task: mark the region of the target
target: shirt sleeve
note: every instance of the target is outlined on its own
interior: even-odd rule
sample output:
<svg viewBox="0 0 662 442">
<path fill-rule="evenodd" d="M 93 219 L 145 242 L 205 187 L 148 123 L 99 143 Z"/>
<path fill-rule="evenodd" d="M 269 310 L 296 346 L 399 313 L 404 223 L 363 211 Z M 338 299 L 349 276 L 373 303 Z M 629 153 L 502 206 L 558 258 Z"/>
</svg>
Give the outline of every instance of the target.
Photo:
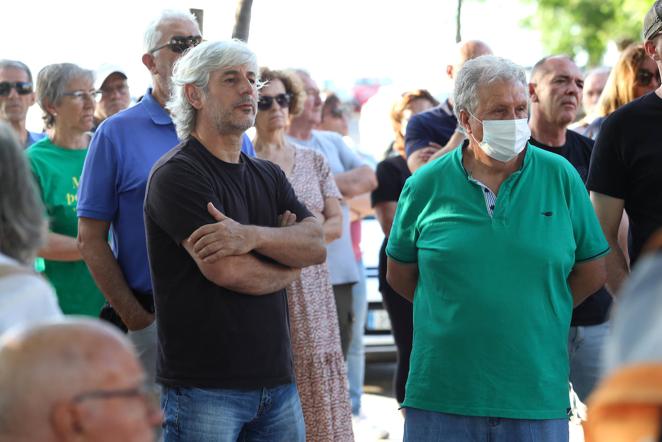
<svg viewBox="0 0 662 442">
<path fill-rule="evenodd" d="M 569 209 L 576 246 L 575 253 L 575 262 L 577 263 L 594 259 L 605 255 L 609 252 L 610 248 L 601 228 L 585 187 L 577 171 L 573 167 L 568 167 L 570 183 L 569 188 L 570 194 L 567 199 L 569 202 Z"/>
<path fill-rule="evenodd" d="M 212 191 L 214 187 L 210 180 L 198 173 L 192 168 L 180 163 L 167 163 L 154 170 L 149 180 L 144 209 L 147 216 L 178 244 L 187 238 L 199 227 L 216 222 L 208 212 L 207 203 L 212 202 L 219 211 L 224 212 L 224 207 L 218 196 Z"/>
<path fill-rule="evenodd" d="M 337 146 L 339 158 L 345 172 L 364 166 L 365 164 L 355 152 L 347 146 L 340 136 L 336 135 L 335 140 Z"/>
<path fill-rule="evenodd" d="M 244 153 L 250 157 L 255 157 L 255 153 L 253 144 L 249 138 L 246 134 L 243 134 L 242 141 L 242 147 L 241 149 L 243 153 Z"/>
<path fill-rule="evenodd" d="M 620 137 L 617 130 L 619 125 L 613 118 L 607 118 L 603 124 L 601 131 L 594 145 L 590 162 L 587 185 L 588 189 L 602 194 L 621 199 L 625 199 L 627 191 L 626 183 L 627 177 L 627 172 L 625 163 L 622 153 Z"/>
<path fill-rule="evenodd" d="M 317 175 L 320 181 L 321 192 L 324 199 L 331 198 L 335 198 L 342 199 L 342 196 L 336 184 L 335 180 L 328 164 L 324 156 L 318 152 L 310 150 L 314 156 Z"/>
<path fill-rule="evenodd" d="M 409 121 L 406 128 L 405 141 L 406 151 L 411 152 L 425 146 L 429 145 L 431 141 L 431 137 L 426 127 L 426 123 L 424 117 L 420 115 L 414 115 Z"/>
<path fill-rule="evenodd" d="M 395 167 L 387 161 L 382 161 L 377 165 L 376 172 L 378 186 L 371 194 L 371 199 L 372 207 L 376 206 L 376 204 L 384 202 L 397 202 L 401 192 L 399 174 Z"/>
<path fill-rule="evenodd" d="M 117 172 L 119 159 L 116 147 L 103 131 L 97 131 L 93 137 L 84 163 L 78 194 L 77 212 L 78 216 L 106 221 L 112 221 L 118 208 L 119 201 Z"/>
<path fill-rule="evenodd" d="M 420 211 L 416 203 L 416 190 L 411 179 L 405 185 L 398 203 L 386 250 L 386 254 L 394 260 L 404 263 L 416 263 L 418 251 L 416 245 L 419 235 L 418 222 L 418 215 Z"/>
</svg>

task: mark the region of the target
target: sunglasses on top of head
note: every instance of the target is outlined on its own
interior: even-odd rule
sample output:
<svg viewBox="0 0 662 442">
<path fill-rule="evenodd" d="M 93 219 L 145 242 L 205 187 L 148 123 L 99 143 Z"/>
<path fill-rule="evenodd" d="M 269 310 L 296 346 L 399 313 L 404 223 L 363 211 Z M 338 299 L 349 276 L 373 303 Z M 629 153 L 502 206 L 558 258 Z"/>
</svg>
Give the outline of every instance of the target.
<svg viewBox="0 0 662 442">
<path fill-rule="evenodd" d="M 650 85 L 654 78 L 659 82 L 660 80 L 658 71 L 654 73 L 644 69 L 639 69 L 636 74 L 636 80 L 638 84 L 642 86 L 646 86 Z"/>
<path fill-rule="evenodd" d="M 171 38 L 169 42 L 163 45 L 150 50 L 149 53 L 152 54 L 155 52 L 167 47 L 175 53 L 182 53 L 188 49 L 195 46 L 199 45 L 202 41 L 202 36 L 190 36 L 175 36 Z"/>
<path fill-rule="evenodd" d="M 286 108 L 289 106 L 291 95 L 287 93 L 283 93 L 275 96 L 260 96 L 258 102 L 258 109 L 264 111 L 271 109 L 274 101 L 282 108 Z"/>
<path fill-rule="evenodd" d="M 4 81 L 6 82 L 0 82 L 0 96 L 7 96 L 11 93 L 11 89 L 15 89 L 19 95 L 25 95 L 29 94 L 33 92 L 32 83 L 30 82 L 10 82 Z"/>
</svg>

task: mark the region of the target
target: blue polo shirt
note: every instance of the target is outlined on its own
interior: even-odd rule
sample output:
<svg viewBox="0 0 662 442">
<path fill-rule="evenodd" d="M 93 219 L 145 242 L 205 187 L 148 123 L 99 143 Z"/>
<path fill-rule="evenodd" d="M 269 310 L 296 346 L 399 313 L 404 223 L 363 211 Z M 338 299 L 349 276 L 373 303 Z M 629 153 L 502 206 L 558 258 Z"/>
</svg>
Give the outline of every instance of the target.
<svg viewBox="0 0 662 442">
<path fill-rule="evenodd" d="M 43 132 L 39 133 L 35 132 L 27 131 L 27 136 L 26 141 L 24 147 L 26 149 L 38 141 L 39 141 L 45 137 L 47 135 Z"/>
<path fill-rule="evenodd" d="M 443 147 L 448 141 L 457 127 L 458 122 L 447 99 L 444 103 L 430 110 L 414 115 L 407 124 L 405 142 L 406 152 L 407 156 L 419 149 L 429 145 L 432 142 L 439 144 Z"/>
<path fill-rule="evenodd" d="M 143 214 L 143 206 L 147 181 L 151 169 L 158 159 L 179 143 L 174 124 L 166 111 L 152 96 L 150 88 L 141 101 L 135 105 L 107 119 L 99 126 L 92 139 L 82 172 L 78 196 L 77 216 L 111 222 L 111 246 L 130 289 L 141 292 L 152 292 L 152 288 L 147 255 Z M 244 134 L 242 150 L 254 157 L 253 146 Z"/>
<path fill-rule="evenodd" d="M 605 255 L 609 249 L 580 176 L 570 163 L 559 156 L 528 145 L 522 167 L 501 183 L 492 215 L 486 206 L 483 188 L 464 170 L 462 159 L 465 149 L 460 148 L 423 167 L 407 181 L 399 200 L 386 252 L 390 258 L 403 263 L 416 263 L 419 271 L 413 306 L 413 343 L 404 406 L 439 412 L 463 415 L 525 419 L 562 419 L 568 406 L 568 361 L 567 344 L 573 301 L 567 279 L 575 264 Z"/>
</svg>

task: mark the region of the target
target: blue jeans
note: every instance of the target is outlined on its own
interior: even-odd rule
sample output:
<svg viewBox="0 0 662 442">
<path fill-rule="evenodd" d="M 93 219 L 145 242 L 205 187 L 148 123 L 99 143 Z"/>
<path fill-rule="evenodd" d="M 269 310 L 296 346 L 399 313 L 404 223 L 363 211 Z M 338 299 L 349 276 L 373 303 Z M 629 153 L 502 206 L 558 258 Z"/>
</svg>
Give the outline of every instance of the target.
<svg viewBox="0 0 662 442">
<path fill-rule="evenodd" d="M 305 427 L 298 392 L 294 383 L 269 389 L 249 390 L 183 388 L 163 387 L 161 403 L 164 411 L 164 442 L 179 441 L 183 442 L 288 441 L 305 441 Z"/>
<path fill-rule="evenodd" d="M 574 389 L 580 399 L 585 402 L 592 391 L 600 379 L 601 371 L 602 352 L 605 340 L 609 332 L 609 321 L 605 323 L 591 326 L 576 326 L 570 328 L 569 339 L 570 377 Z"/>
<path fill-rule="evenodd" d="M 362 259 L 356 262 L 359 275 L 359 280 L 352 288 L 354 319 L 352 326 L 352 331 L 350 344 L 347 356 L 347 366 L 352 413 L 357 416 L 360 413 L 361 401 L 361 396 L 363 392 L 363 388 L 365 369 L 365 355 L 363 341 L 364 332 L 367 310 L 367 298 L 365 268 Z"/>
<path fill-rule="evenodd" d="M 465 416 L 428 411 L 414 408 L 406 408 L 404 436 L 404 442 L 481 442 L 485 441 L 496 442 L 569 442 L 569 419 L 534 420 Z"/>
</svg>

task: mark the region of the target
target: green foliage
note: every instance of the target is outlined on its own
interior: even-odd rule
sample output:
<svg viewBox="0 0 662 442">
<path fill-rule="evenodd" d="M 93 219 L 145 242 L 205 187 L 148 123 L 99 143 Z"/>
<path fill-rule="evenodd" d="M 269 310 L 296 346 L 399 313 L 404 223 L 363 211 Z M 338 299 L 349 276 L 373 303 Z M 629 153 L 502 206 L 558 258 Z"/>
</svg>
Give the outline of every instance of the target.
<svg viewBox="0 0 662 442">
<path fill-rule="evenodd" d="M 638 42 L 641 38 L 641 31 L 644 15 L 653 3 L 653 0 L 522 0 L 537 4 L 537 12 L 523 22 L 526 26 L 540 30 L 543 44 L 548 53 L 563 53 L 573 56 L 584 51 L 588 54 L 588 66 L 595 66 L 600 64 L 608 43 L 612 41 L 617 42 L 623 39 L 631 39 Z"/>
</svg>

